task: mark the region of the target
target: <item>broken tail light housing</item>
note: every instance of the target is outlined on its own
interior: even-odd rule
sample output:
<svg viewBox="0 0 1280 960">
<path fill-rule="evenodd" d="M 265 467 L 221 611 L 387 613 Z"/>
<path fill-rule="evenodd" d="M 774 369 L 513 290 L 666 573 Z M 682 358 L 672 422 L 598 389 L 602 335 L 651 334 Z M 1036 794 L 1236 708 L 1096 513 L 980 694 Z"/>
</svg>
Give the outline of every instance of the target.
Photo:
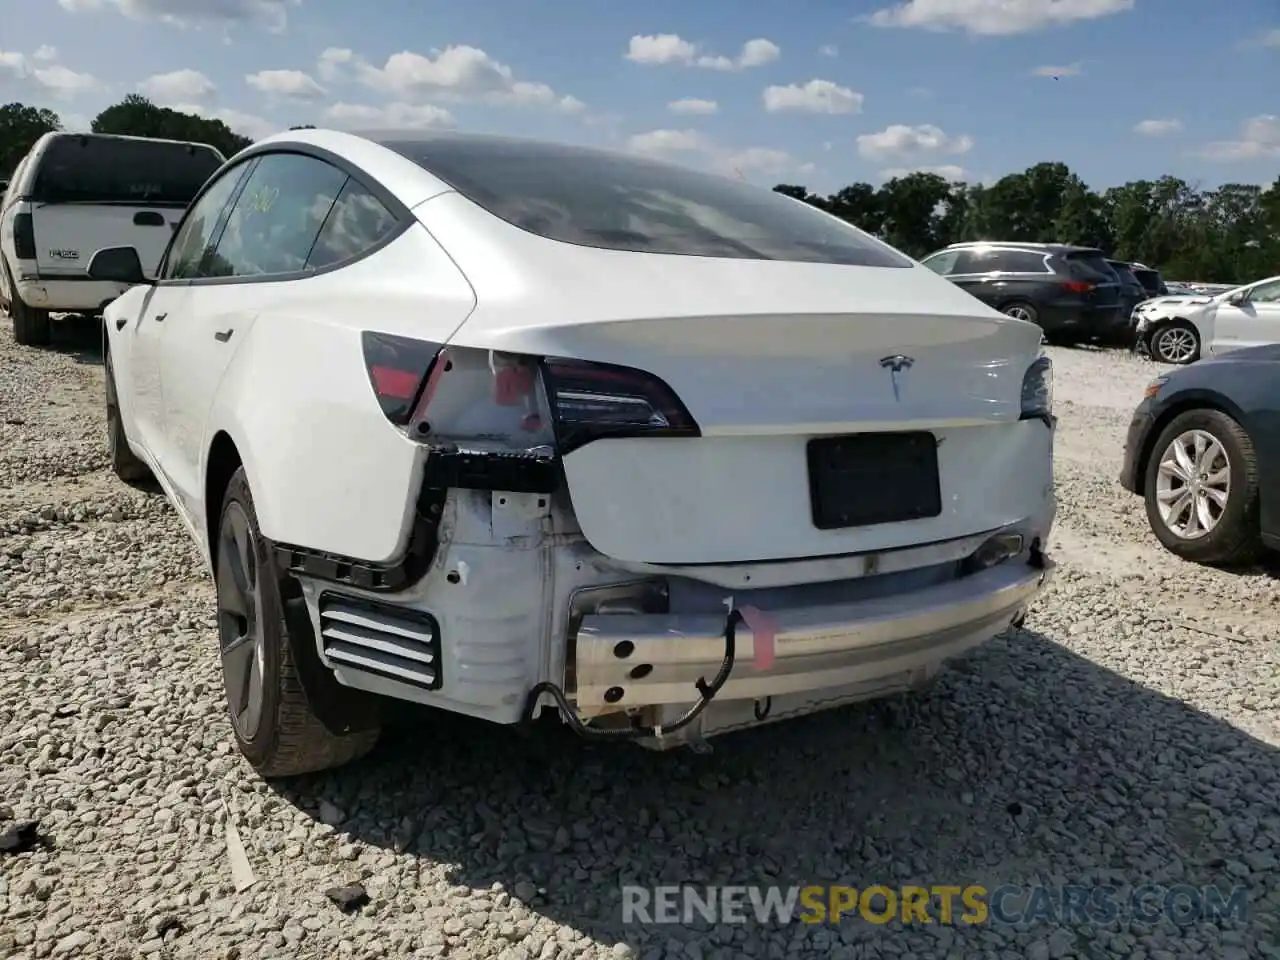
<svg viewBox="0 0 1280 960">
<path fill-rule="evenodd" d="M 389 334 L 363 331 L 361 339 L 364 361 L 374 393 L 384 414 L 394 424 L 401 426 L 407 424 L 441 352 L 442 344 Z"/>
<path fill-rule="evenodd" d="M 674 437 L 697 437 L 701 432 L 692 416 L 670 387 L 658 377 L 633 368 L 571 359 L 549 358 L 542 362 L 542 378 L 553 419 L 558 447 L 563 455 L 599 438 Z"/>
</svg>

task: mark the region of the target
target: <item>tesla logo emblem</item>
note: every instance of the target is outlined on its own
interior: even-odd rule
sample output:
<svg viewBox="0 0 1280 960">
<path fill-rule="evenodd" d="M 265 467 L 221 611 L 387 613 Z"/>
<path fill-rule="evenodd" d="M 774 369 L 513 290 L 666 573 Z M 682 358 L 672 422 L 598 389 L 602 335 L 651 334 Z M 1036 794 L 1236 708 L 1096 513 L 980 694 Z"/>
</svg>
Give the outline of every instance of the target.
<svg viewBox="0 0 1280 960">
<path fill-rule="evenodd" d="M 900 393 L 899 374 L 908 369 L 914 364 L 913 358 L 899 354 L 882 358 L 879 362 L 880 366 L 890 371 L 895 401 L 900 400 Z"/>
</svg>

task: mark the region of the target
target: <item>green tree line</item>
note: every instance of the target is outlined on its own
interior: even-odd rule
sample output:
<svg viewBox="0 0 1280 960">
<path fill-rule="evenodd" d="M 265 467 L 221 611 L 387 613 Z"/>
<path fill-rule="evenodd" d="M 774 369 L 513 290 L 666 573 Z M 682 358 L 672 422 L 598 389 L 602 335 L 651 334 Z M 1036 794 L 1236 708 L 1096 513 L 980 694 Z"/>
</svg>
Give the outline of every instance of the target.
<svg viewBox="0 0 1280 960">
<path fill-rule="evenodd" d="M 861 227 L 917 258 L 955 241 L 989 239 L 1081 243 L 1100 247 L 1113 257 L 1158 267 L 1168 278 L 1238 284 L 1280 273 L 1280 177 L 1268 187 L 1232 182 L 1207 191 L 1172 176 L 1134 181 L 1097 193 L 1062 162 L 1042 162 L 987 186 L 951 182 L 936 174 L 919 172 L 891 179 L 879 187 L 857 181 L 826 197 L 811 193 L 802 185 L 778 184 L 775 191 L 803 200 Z M 209 143 L 229 157 L 252 141 L 218 120 L 161 107 L 133 93 L 99 113 L 90 124 L 94 132 L 156 137 Z M 63 128 L 55 112 L 17 102 L 0 107 L 0 178 L 6 178 L 37 138 L 47 132 Z"/>
<path fill-rule="evenodd" d="M 1166 278 L 1215 283 L 1243 283 L 1280 273 L 1280 177 L 1268 187 L 1233 182 L 1205 191 L 1173 176 L 1134 181 L 1097 193 L 1062 162 L 1041 162 L 1020 173 L 1009 174 L 990 186 L 951 182 L 934 173 L 918 172 L 891 179 L 879 187 L 856 182 L 828 196 L 813 195 L 804 186 L 779 184 L 773 190 L 807 202 L 855 224 L 918 259 L 954 241 L 989 240 L 1074 243 L 1099 247 L 1116 259 L 1141 262 L 1160 269 Z"/>
</svg>

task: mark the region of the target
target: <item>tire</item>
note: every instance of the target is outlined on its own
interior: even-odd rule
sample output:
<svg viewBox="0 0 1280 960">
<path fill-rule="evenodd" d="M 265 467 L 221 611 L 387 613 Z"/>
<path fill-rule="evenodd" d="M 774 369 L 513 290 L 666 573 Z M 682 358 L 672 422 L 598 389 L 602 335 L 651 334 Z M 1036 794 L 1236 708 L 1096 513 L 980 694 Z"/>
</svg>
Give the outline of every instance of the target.
<svg viewBox="0 0 1280 960">
<path fill-rule="evenodd" d="M 130 448 L 120 413 L 112 361 L 109 349 L 104 355 L 105 399 L 108 453 L 112 470 L 119 479 L 132 485 L 153 480 L 153 476 L 149 468 Z"/>
<path fill-rule="evenodd" d="M 230 723 L 239 749 L 258 774 L 266 778 L 289 777 L 338 767 L 364 756 L 376 745 L 380 731 L 376 729 L 340 736 L 331 733 L 310 709 L 292 653 L 275 562 L 261 535 L 245 470 L 240 466 L 230 480 L 219 515 L 215 580 L 219 642 Z"/>
<path fill-rule="evenodd" d="M 5 269 L 11 298 L 8 309 L 13 323 L 13 337 L 16 344 L 29 346 L 47 346 L 51 339 L 49 311 L 29 307 L 19 295 L 11 274 L 6 264 Z"/>
<path fill-rule="evenodd" d="M 1259 523 L 1260 505 L 1257 461 L 1253 443 L 1245 430 L 1233 418 L 1217 410 L 1205 409 L 1184 412 L 1173 419 L 1159 435 L 1146 466 L 1143 489 L 1147 517 L 1153 532 L 1166 549 L 1183 559 L 1206 565 L 1239 565 L 1258 559 L 1263 550 Z M 1222 459 L 1208 446 L 1196 478 L 1207 489 L 1215 490 L 1225 498 L 1225 506 L 1219 506 L 1213 494 L 1203 499 L 1211 521 L 1207 534 L 1189 530 L 1179 522 L 1190 515 L 1179 510 L 1166 519 L 1161 513 L 1161 501 L 1169 502 L 1185 485 L 1161 465 L 1170 458 L 1170 447 L 1181 437 L 1186 444 L 1196 439 L 1215 441 L 1226 462 L 1225 468 L 1215 467 Z M 1226 484 L 1210 482 L 1215 474 L 1226 476 Z M 1192 495 L 1190 507 L 1195 511 L 1197 498 Z"/>
<path fill-rule="evenodd" d="M 1193 325 L 1183 320 L 1177 320 L 1158 328 L 1148 339 L 1150 357 L 1159 362 L 1180 365 L 1187 365 L 1199 359 L 1201 347 L 1199 336 Z"/>
<path fill-rule="evenodd" d="M 1030 302 L 1018 300 L 1002 304 L 999 309 L 1001 313 L 1039 325 L 1039 313 Z"/>
</svg>

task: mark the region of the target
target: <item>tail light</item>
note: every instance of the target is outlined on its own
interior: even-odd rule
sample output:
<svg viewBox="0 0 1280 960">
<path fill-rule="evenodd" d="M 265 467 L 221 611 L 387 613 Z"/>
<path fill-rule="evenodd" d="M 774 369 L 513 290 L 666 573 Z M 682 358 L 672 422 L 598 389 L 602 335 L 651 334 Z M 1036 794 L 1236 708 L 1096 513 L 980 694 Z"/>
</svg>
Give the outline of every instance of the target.
<svg viewBox="0 0 1280 960">
<path fill-rule="evenodd" d="M 437 343 L 382 333 L 363 331 L 362 336 L 362 350 L 371 385 L 384 414 L 392 423 L 403 426 L 407 423 L 441 352 L 441 345 Z"/>
<path fill-rule="evenodd" d="M 1095 289 L 1095 285 L 1091 283 L 1080 281 L 1066 281 L 1063 285 L 1066 290 L 1076 293 L 1089 293 Z"/>
<path fill-rule="evenodd" d="M 668 385 L 656 376 L 632 368 L 552 357 L 542 363 L 542 376 L 555 427 L 557 445 L 563 455 L 595 439 L 646 436 L 687 437 L 700 435 L 700 430 L 691 415 Z"/>
<path fill-rule="evenodd" d="M 15 255 L 18 260 L 37 260 L 37 254 L 32 213 L 20 213 L 15 216 L 14 223 L 14 233 Z"/>
</svg>

